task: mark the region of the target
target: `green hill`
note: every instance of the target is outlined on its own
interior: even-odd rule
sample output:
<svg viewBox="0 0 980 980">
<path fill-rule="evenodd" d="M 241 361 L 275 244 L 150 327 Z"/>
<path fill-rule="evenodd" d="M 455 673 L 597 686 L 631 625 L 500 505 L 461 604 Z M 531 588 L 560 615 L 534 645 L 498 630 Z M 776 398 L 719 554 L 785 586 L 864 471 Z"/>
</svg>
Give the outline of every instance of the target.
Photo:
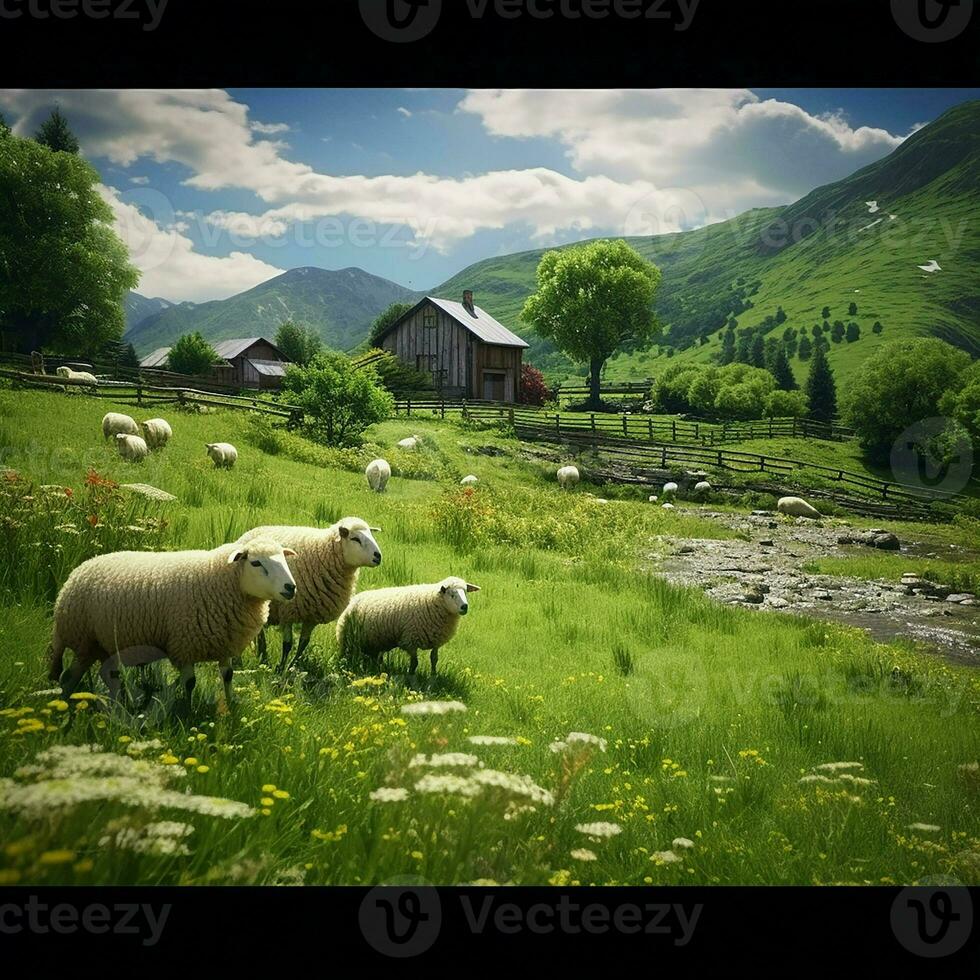
<svg viewBox="0 0 980 980">
<path fill-rule="evenodd" d="M 172 306 L 139 322 L 127 332 L 125 339 L 132 342 L 141 355 L 171 344 L 182 334 L 198 330 L 210 341 L 261 335 L 271 338 L 283 320 L 292 319 L 314 326 L 328 347 L 347 350 L 363 340 L 374 318 L 394 301 L 413 301 L 418 295 L 397 284 L 355 268 L 334 271 L 311 267 L 291 269 L 284 274 L 228 299 L 200 304 L 184 303 Z"/>
<path fill-rule="evenodd" d="M 660 345 L 674 347 L 676 358 L 707 363 L 720 348 L 718 333 L 732 313 L 742 328 L 757 326 L 781 306 L 789 319 L 772 332 L 780 335 L 789 326 L 808 333 L 828 306 L 831 322 L 858 323 L 860 340 L 832 344 L 830 359 L 839 379 L 844 379 L 883 342 L 919 335 L 938 336 L 973 353 L 980 354 L 980 285 L 977 274 L 980 251 L 980 102 L 971 102 L 955 108 L 915 134 L 888 157 L 843 180 L 816 190 L 795 204 L 782 208 L 753 210 L 728 221 L 690 232 L 627 241 L 664 271 L 656 310 L 669 329 Z M 543 249 L 490 259 L 467 268 L 434 291 L 439 295 L 456 296 L 466 287 L 474 290 L 478 303 L 529 341 L 529 360 L 559 377 L 579 371 L 519 320 L 520 308 L 534 287 L 534 274 Z M 654 348 L 621 354 L 608 364 L 608 379 L 655 376 L 667 360 Z M 928 275 L 917 267 L 936 259 L 942 270 Z M 802 378 L 807 366 L 796 358 L 792 366 Z M 883 324 L 882 334 L 871 333 L 876 320 Z M 858 313 L 849 314 L 850 303 L 857 303 Z M 702 347 L 699 336 L 711 338 Z"/>
</svg>

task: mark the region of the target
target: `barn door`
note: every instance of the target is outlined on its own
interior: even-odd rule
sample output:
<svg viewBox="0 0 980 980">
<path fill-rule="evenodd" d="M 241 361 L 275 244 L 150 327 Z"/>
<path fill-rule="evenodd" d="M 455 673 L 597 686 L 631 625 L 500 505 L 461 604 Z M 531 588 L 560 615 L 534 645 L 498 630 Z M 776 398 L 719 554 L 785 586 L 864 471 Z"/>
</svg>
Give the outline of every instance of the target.
<svg viewBox="0 0 980 980">
<path fill-rule="evenodd" d="M 497 372 L 485 371 L 483 375 L 483 399 L 489 401 L 505 401 L 505 374 L 502 372 Z"/>
</svg>

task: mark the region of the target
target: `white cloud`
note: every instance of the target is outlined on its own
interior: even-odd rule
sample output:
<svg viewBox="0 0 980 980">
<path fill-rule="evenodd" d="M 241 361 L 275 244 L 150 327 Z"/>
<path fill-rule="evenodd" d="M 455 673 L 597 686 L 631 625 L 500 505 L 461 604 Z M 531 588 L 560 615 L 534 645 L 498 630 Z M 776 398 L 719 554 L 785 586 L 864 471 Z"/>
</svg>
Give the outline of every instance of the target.
<svg viewBox="0 0 980 980">
<path fill-rule="evenodd" d="M 273 135 L 290 131 L 290 125 L 283 123 L 273 123 L 269 124 L 253 121 L 250 125 L 251 130 L 256 133 L 264 135 Z"/>
<path fill-rule="evenodd" d="M 130 178 L 130 183 L 139 186 L 145 186 L 149 185 L 150 181 L 149 177 L 143 176 L 134 176 Z"/>
<path fill-rule="evenodd" d="M 397 112 L 401 114 L 407 118 L 411 118 L 413 115 L 412 111 L 404 107 L 398 107 Z"/>
</svg>

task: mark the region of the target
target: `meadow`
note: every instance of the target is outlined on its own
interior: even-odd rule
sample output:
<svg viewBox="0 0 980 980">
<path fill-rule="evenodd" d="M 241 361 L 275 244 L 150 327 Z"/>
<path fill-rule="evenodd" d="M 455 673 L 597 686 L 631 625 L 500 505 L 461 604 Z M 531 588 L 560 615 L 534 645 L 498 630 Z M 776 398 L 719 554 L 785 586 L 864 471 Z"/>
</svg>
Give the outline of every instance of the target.
<svg viewBox="0 0 980 980">
<path fill-rule="evenodd" d="M 945 876 L 980 884 L 980 678 L 904 645 L 878 645 L 857 630 L 726 607 L 642 573 L 639 562 L 668 536 L 721 537 L 732 534 L 688 507 L 669 513 L 639 501 L 560 493 L 550 467 L 524 460 L 507 437 L 446 421 L 394 420 L 368 431 L 368 447 L 333 451 L 234 412 L 142 411 L 83 396 L 0 390 L 0 472 L 0 528 L 0 884 L 363 884 L 413 875 L 433 883 L 594 884 L 892 884 Z M 235 701 L 226 706 L 215 668 L 202 666 L 190 715 L 169 711 L 174 673 L 166 667 L 129 680 L 133 715 L 103 711 L 98 678 L 66 702 L 45 675 L 53 596 L 71 567 L 88 554 L 120 547 L 211 548 L 265 522 L 325 525 L 352 514 L 381 527 L 382 567 L 363 572 L 360 588 L 435 580 L 453 573 L 481 586 L 455 640 L 442 651 L 438 678 L 406 676 L 407 657 L 391 653 L 381 674 L 340 658 L 331 626 L 320 627 L 300 671 L 281 678 L 247 652 L 235 677 Z M 123 462 L 101 438 L 100 417 L 109 410 L 170 417 L 176 435 L 166 450 L 138 466 Z M 369 493 L 361 470 L 378 451 L 391 460 L 395 474 L 385 495 Z M 215 471 L 203 448 L 212 440 L 236 443 L 241 457 L 232 471 Z M 176 495 L 170 504 L 130 495 L 115 485 L 139 482 Z M 393 444 L 413 431 L 423 438 L 419 454 L 400 453 Z M 481 477 L 475 489 L 457 485 L 468 472 Z"/>
</svg>

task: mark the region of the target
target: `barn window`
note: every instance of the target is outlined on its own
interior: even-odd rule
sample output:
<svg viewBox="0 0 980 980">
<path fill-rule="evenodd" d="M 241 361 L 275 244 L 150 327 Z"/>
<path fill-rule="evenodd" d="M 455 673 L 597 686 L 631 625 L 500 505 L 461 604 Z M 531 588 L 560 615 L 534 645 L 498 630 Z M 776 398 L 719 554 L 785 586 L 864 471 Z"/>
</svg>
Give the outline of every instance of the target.
<svg viewBox="0 0 980 980">
<path fill-rule="evenodd" d="M 434 329 L 437 325 L 437 313 L 433 310 L 428 310 L 423 313 L 423 325 L 424 329 Z"/>
</svg>

